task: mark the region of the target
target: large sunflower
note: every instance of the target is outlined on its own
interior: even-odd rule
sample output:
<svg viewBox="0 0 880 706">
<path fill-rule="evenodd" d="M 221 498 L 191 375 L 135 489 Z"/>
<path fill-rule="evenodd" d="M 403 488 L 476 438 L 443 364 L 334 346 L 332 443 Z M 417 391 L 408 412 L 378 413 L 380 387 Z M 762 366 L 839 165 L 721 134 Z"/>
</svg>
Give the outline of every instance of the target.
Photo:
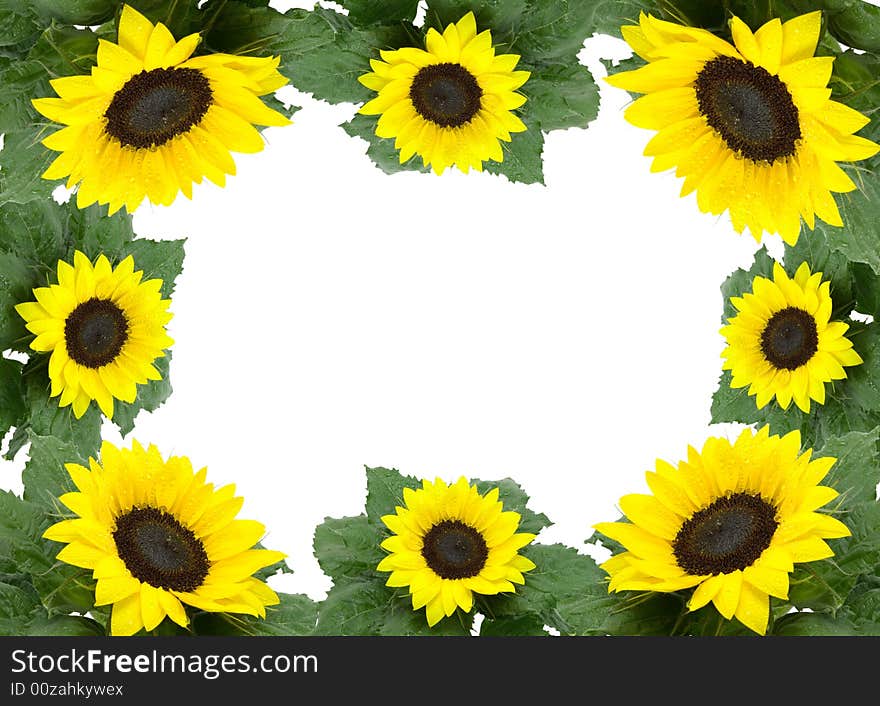
<svg viewBox="0 0 880 706">
<path fill-rule="evenodd" d="M 844 335 L 849 327 L 846 323 L 830 320 L 832 305 L 829 282 L 822 282 L 822 272 L 811 274 L 809 265 L 804 261 L 791 279 L 778 263 L 774 263 L 773 280 L 758 276 L 752 281 L 752 292 L 730 299 L 738 312 L 721 331 L 728 344 L 722 354 L 725 359 L 723 369 L 732 371 L 731 388 L 749 387 L 748 394 L 755 395 L 758 408 L 762 408 L 775 396 L 781 407 L 787 409 L 793 399 L 800 409 L 809 413 L 811 399 L 822 405 L 825 401 L 825 382 L 847 378 L 843 367 L 863 363 L 862 359 Z"/>
<path fill-rule="evenodd" d="M 169 205 L 180 190 L 191 199 L 192 183 L 200 183 L 204 177 L 223 187 L 226 174 L 235 174 L 235 165 L 229 151 L 250 153 L 262 151 L 264 140 L 252 124 L 276 126 L 289 124 L 288 118 L 267 107 L 258 97 L 278 89 L 288 81 L 276 69 L 280 59 L 214 54 L 190 58 L 201 38 L 196 32 L 177 42 L 163 23 L 154 24 L 126 4 L 118 21 L 118 44 L 99 39 L 97 62 L 90 75 L 63 77 L 50 82 L 59 97 L 34 99 L 33 104 L 43 116 L 67 126 L 43 139 L 44 146 L 61 153 L 43 174 L 46 179 L 68 178 L 68 188 L 78 183 L 77 205 L 82 208 L 96 202 L 109 205 L 110 214 L 124 206 L 132 213 L 146 196 L 154 204 Z"/>
<path fill-rule="evenodd" d="M 524 584 L 523 572 L 536 568 L 534 562 L 516 553 L 536 537 L 530 533 L 517 533 L 521 515 L 512 511 L 504 511 L 497 487 L 483 496 L 463 477 L 450 486 L 438 478 L 433 483 L 424 479 L 422 489 L 403 488 L 404 507 L 397 506 L 395 515 L 385 515 L 381 519 L 394 534 L 380 545 L 391 553 L 378 564 L 378 571 L 392 571 L 386 583 L 392 587 L 409 587 L 414 611 L 425 607 L 428 624 L 432 627 L 445 616 L 451 616 L 458 606 L 467 613 L 473 606 L 473 593 L 492 595 L 505 591 L 514 592 L 516 584 Z"/>
<path fill-rule="evenodd" d="M 850 536 L 850 530 L 837 519 L 815 511 L 839 495 L 834 489 L 818 485 L 837 459 L 827 457 L 811 460 L 811 451 L 800 454 L 801 436 L 796 430 L 783 437 L 770 436 L 766 426 L 756 432 L 745 429 L 733 445 L 723 438 L 709 438 L 700 452 L 690 447 L 687 461 L 680 462 L 677 469 L 658 459 L 655 472 L 645 473 L 652 495 L 634 494 L 622 497 L 619 505 L 630 522 L 599 523 L 595 529 L 623 545 L 626 550 L 601 564 L 610 576 L 609 592 L 625 590 L 671 592 L 696 587 L 687 604 L 692 612 L 712 602 L 725 619 L 735 618 L 755 632 L 765 634 L 768 622 L 770 596 L 787 599 L 792 564 L 822 559 L 834 555 L 824 539 Z"/>
<path fill-rule="evenodd" d="M 736 16 L 730 22 L 734 46 L 707 31 L 670 23 L 642 13 L 638 26 L 622 26 L 623 36 L 636 53 L 649 62 L 646 66 L 608 77 L 610 84 L 634 92 L 648 94 L 631 103 L 624 116 L 635 126 L 659 131 L 644 150 L 653 159 L 652 172 L 676 168 L 676 175 L 684 178 L 682 197 L 696 190 L 698 207 L 704 212 L 719 214 L 728 209 L 734 228 L 741 233 L 746 226 L 758 241 L 763 231 L 780 234 L 786 243 L 794 244 L 799 236 L 801 217 L 812 230 L 816 216 L 833 226 L 843 225 L 832 192 L 850 192 L 857 187 L 836 162 L 861 160 L 876 154 L 880 146 L 854 134 L 870 121 L 863 114 L 830 99 L 828 84 L 834 58 L 813 56 L 821 31 L 821 12 L 817 11 L 784 22 L 774 18 L 754 33 Z"/>
<path fill-rule="evenodd" d="M 130 403 L 137 397 L 136 385 L 162 378 L 153 364 L 173 342 L 164 330 L 173 315 L 167 310 L 171 300 L 161 298 L 162 279 L 142 281 L 143 271 L 135 271 L 134 259 L 129 255 L 114 268 L 102 253 L 94 264 L 81 252 L 75 251 L 72 265 L 60 260 L 57 266 L 58 284 L 33 289 L 37 301 L 18 304 L 15 310 L 25 319 L 27 328 L 36 336 L 29 346 L 35 351 L 51 354 L 48 367 L 52 397 L 60 395 L 59 407 L 71 405 L 77 418 L 82 417 L 92 400 L 96 401 L 104 414 L 112 419 L 115 398 Z"/>
<path fill-rule="evenodd" d="M 529 78 L 529 71 L 514 71 L 520 56 L 511 54 L 496 55 L 489 29 L 478 34 L 473 12 L 468 12 L 459 22 L 450 24 L 442 34 L 431 28 L 426 35 L 426 50 L 410 47 L 380 52 L 382 60 L 371 60 L 372 72 L 358 78 L 363 85 L 378 92 L 378 96 L 364 105 L 359 112 L 369 115 L 380 115 L 376 128 L 376 136 L 394 139 L 402 164 L 418 153 L 426 167 L 430 165 L 437 175 L 453 165 L 466 173 L 472 168 L 481 172 L 484 160 L 504 161 L 500 141 L 510 141 L 512 132 L 526 131 L 526 126 L 512 111 L 525 103 L 526 97 L 516 92 Z"/>
<path fill-rule="evenodd" d="M 58 560 L 92 570 L 96 583 L 95 606 L 112 605 L 111 635 L 131 635 L 142 629 L 153 630 L 167 617 L 184 628 L 189 622 L 183 603 L 204 611 L 242 613 L 265 617 L 265 607 L 279 603 L 276 593 L 251 574 L 282 559 L 282 552 L 251 548 L 264 536 L 265 528 L 260 522 L 235 519 L 244 499 L 235 496 L 233 484 L 216 489 L 206 481 L 206 468 L 196 473 L 187 457 L 171 457 L 165 462 L 154 445 L 145 450 L 136 440 L 130 449 L 119 449 L 107 442 L 102 445 L 100 463 L 90 458 L 90 469 L 73 463 L 65 465 L 78 491 L 64 494 L 58 499 L 79 517 L 55 523 L 45 531 L 44 538 L 68 544 L 58 553 Z"/>
</svg>

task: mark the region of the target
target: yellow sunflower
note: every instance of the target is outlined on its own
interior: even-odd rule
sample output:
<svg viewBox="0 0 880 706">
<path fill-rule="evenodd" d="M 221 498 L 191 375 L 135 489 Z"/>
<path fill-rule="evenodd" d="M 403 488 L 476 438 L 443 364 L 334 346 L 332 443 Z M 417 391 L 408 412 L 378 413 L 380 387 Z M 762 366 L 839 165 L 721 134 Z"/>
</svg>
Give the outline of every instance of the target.
<svg viewBox="0 0 880 706">
<path fill-rule="evenodd" d="M 473 12 L 469 12 L 459 22 L 450 24 L 442 34 L 431 28 L 426 35 L 426 50 L 412 47 L 380 52 L 382 60 L 371 60 L 372 72 L 359 77 L 359 81 L 368 88 L 378 92 L 378 96 L 364 105 L 359 112 L 368 115 L 380 115 L 375 132 L 381 138 L 395 138 L 395 148 L 400 149 L 400 162 L 404 163 L 416 154 L 438 174 L 453 165 L 466 173 L 472 168 L 481 172 L 484 160 L 504 161 L 500 140 L 511 141 L 510 133 L 525 131 L 527 127 L 512 111 L 525 103 L 526 97 L 516 92 L 529 78 L 531 72 L 514 70 L 520 57 L 512 54 L 495 54 L 489 29 L 478 34 Z"/>
<path fill-rule="evenodd" d="M 403 488 L 404 507 L 397 506 L 395 514 L 382 516 L 382 521 L 394 534 L 383 541 L 381 546 L 391 553 L 378 564 L 378 570 L 392 572 L 385 584 L 392 587 L 409 587 L 414 611 L 425 607 L 429 626 L 454 613 L 457 607 L 469 613 L 473 604 L 473 593 L 490 595 L 515 590 L 514 584 L 524 584 L 523 572 L 536 568 L 532 561 L 518 554 L 518 550 L 531 542 L 537 535 L 517 532 L 521 515 L 512 511 L 503 511 L 503 503 L 498 500 L 499 491 L 496 487 L 483 496 L 463 477 L 450 486 L 438 478 L 433 483 L 424 479 L 422 489 Z"/>
<path fill-rule="evenodd" d="M 821 31 L 821 12 L 817 11 L 784 22 L 774 18 L 754 33 L 737 17 L 730 19 L 733 45 L 707 31 L 679 25 L 642 14 L 638 26 L 622 26 L 623 36 L 636 53 L 649 62 L 646 66 L 608 77 L 609 84 L 644 95 L 633 102 L 625 112 L 626 119 L 636 126 L 658 131 L 643 152 L 653 158 L 652 172 L 676 168 L 676 175 L 684 178 L 681 196 L 695 192 L 700 211 L 718 215 L 728 209 L 734 228 L 741 233 L 746 226 L 758 241 L 764 231 L 780 234 L 785 242 L 793 245 L 799 236 L 801 217 L 812 230 L 816 216 L 831 225 L 843 226 L 832 192 L 850 192 L 857 187 L 836 162 L 861 160 L 876 154 L 880 146 L 854 134 L 870 121 L 863 114 L 830 99 L 829 81 L 834 58 L 813 56 Z"/>
<path fill-rule="evenodd" d="M 131 404 L 138 393 L 135 385 L 162 378 L 152 363 L 174 342 L 164 331 L 173 314 L 167 311 L 170 301 L 161 297 L 162 279 L 142 281 L 143 271 L 135 271 L 134 259 L 129 255 L 114 268 L 102 253 L 94 264 L 81 251 L 75 251 L 72 265 L 60 260 L 57 266 L 58 283 L 32 290 L 37 301 L 18 304 L 15 309 L 26 322 L 27 329 L 37 335 L 29 345 L 34 351 L 51 354 L 48 367 L 52 397 L 60 395 L 59 407 L 71 405 L 77 418 L 82 417 L 93 399 L 105 415 L 112 419 L 115 398 Z"/>
<path fill-rule="evenodd" d="M 692 612 L 712 601 L 720 614 L 728 620 L 735 616 L 742 624 L 761 635 L 767 631 L 770 595 L 786 600 L 793 563 L 820 560 L 834 555 L 824 539 L 850 536 L 850 530 L 837 519 L 815 511 L 839 495 L 833 488 L 818 485 L 837 459 L 827 457 L 811 460 L 811 449 L 801 454 L 801 438 L 798 430 L 781 437 L 770 436 L 767 425 L 757 432 L 745 429 L 734 444 L 723 438 L 708 438 L 701 452 L 689 447 L 688 460 L 679 462 L 678 469 L 658 459 L 655 472 L 645 473 L 652 495 L 632 494 L 620 499 L 620 507 L 630 522 L 599 523 L 595 529 L 623 545 L 626 550 L 601 564 L 610 577 L 609 592 L 626 590 L 672 592 L 696 587 L 687 604 Z"/>
<path fill-rule="evenodd" d="M 844 335 L 850 327 L 846 323 L 830 320 L 832 305 L 829 281 L 822 282 L 822 272 L 811 274 L 808 263 L 802 263 L 791 279 L 778 263 L 774 263 L 773 280 L 758 276 L 752 282 L 752 292 L 730 299 L 738 312 L 721 331 L 728 344 L 722 354 L 725 359 L 722 369 L 732 371 L 731 388 L 749 387 L 748 395 L 756 395 L 757 408 L 762 408 L 775 396 L 781 407 L 786 410 L 793 399 L 802 411 L 809 413 L 811 399 L 823 405 L 825 401 L 825 382 L 847 378 L 843 367 L 863 363 L 862 359 Z"/>
<path fill-rule="evenodd" d="M 131 635 L 143 629 L 153 630 L 167 617 L 184 628 L 189 622 L 183 603 L 204 611 L 239 613 L 265 617 L 265 607 L 279 603 L 276 593 L 251 574 L 282 559 L 282 552 L 251 548 L 264 536 L 265 527 L 257 521 L 234 519 L 243 503 L 232 484 L 217 489 L 205 482 L 206 468 L 195 473 L 187 457 L 171 457 L 165 462 L 154 445 L 145 450 L 136 440 L 130 449 L 119 449 L 107 442 L 102 444 L 100 463 L 90 458 L 90 469 L 73 463 L 65 465 L 78 491 L 64 494 L 58 499 L 79 517 L 58 522 L 45 530 L 44 538 L 67 544 L 58 554 L 58 560 L 92 570 L 96 583 L 95 606 L 112 605 L 111 635 Z"/>
<path fill-rule="evenodd" d="M 50 120 L 67 126 L 43 139 L 44 146 L 61 153 L 42 176 L 47 179 L 68 178 L 68 188 L 78 183 L 77 204 L 81 209 L 95 202 L 109 205 L 110 214 L 124 206 L 132 213 L 146 196 L 154 204 L 170 205 L 180 190 L 191 199 L 193 181 L 200 184 L 204 176 L 223 187 L 226 174 L 235 175 L 235 165 L 229 151 L 252 153 L 262 150 L 264 140 L 252 124 L 278 126 L 290 123 L 283 115 L 269 108 L 257 97 L 273 92 L 288 81 L 276 69 L 280 58 L 261 58 L 219 54 L 191 57 L 201 38 L 196 32 L 177 42 L 163 23 L 154 24 L 126 4 L 119 19 L 117 44 L 99 39 L 97 62 L 90 75 L 63 77 L 50 82 L 59 97 L 33 99 L 34 108 Z"/>
</svg>

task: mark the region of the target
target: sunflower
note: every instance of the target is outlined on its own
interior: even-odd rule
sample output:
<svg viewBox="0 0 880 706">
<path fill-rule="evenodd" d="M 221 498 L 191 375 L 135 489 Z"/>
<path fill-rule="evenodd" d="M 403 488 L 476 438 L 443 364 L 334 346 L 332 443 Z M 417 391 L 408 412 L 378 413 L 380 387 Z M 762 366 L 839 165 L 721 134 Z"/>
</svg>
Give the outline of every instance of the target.
<svg viewBox="0 0 880 706">
<path fill-rule="evenodd" d="M 676 168 L 676 175 L 684 178 L 681 196 L 696 192 L 699 209 L 718 215 L 728 210 L 735 230 L 741 233 L 746 226 L 759 242 L 763 231 L 780 234 L 785 242 L 793 245 L 799 236 L 801 217 L 812 230 L 817 216 L 833 226 L 843 226 L 832 192 L 850 192 L 857 187 L 836 162 L 866 159 L 878 152 L 879 145 L 853 134 L 870 122 L 863 114 L 830 99 L 829 81 L 834 57 L 813 57 L 821 31 L 821 11 L 813 12 L 782 23 L 777 17 L 754 33 L 737 17 L 730 19 L 733 45 L 707 31 L 678 25 L 642 14 L 638 26 L 622 26 L 622 34 L 634 51 L 650 63 L 636 70 L 618 73 L 606 79 L 614 86 L 646 95 L 635 100 L 624 113 L 627 120 L 636 126 L 658 131 L 643 152 L 653 158 L 652 172 Z"/>
<path fill-rule="evenodd" d="M 692 612 L 712 601 L 720 614 L 729 621 L 734 616 L 744 625 L 761 635 L 767 631 L 770 595 L 786 600 L 793 563 L 823 559 L 834 555 L 824 539 L 850 536 L 850 530 L 837 519 L 815 511 L 839 495 L 834 489 L 818 485 L 837 459 L 826 457 L 811 460 L 811 449 L 801 454 L 801 438 L 798 430 L 781 437 L 770 436 L 767 425 L 757 432 L 745 429 L 734 444 L 723 438 L 708 438 L 701 452 L 689 447 L 688 460 L 680 462 L 677 469 L 658 459 L 655 472 L 645 473 L 652 495 L 633 494 L 622 497 L 619 505 L 630 522 L 599 523 L 595 528 L 627 549 L 601 564 L 610 577 L 609 592 L 625 590 L 671 592 L 696 587 L 687 604 Z"/>
<path fill-rule="evenodd" d="M 478 34 L 473 12 L 469 12 L 459 22 L 448 25 L 442 35 L 434 28 L 429 29 L 426 38 L 426 50 L 412 47 L 380 52 L 382 60 L 371 60 L 372 72 L 359 77 L 359 82 L 379 94 L 360 109 L 360 114 L 380 115 L 374 134 L 382 138 L 395 138 L 395 148 L 400 150 L 400 164 L 417 155 L 438 174 L 453 165 L 466 173 L 472 168 L 480 172 L 484 160 L 504 161 L 500 140 L 510 141 L 512 132 L 524 132 L 527 126 L 511 111 L 525 104 L 526 97 L 515 91 L 529 79 L 530 71 L 514 71 L 520 57 L 513 54 L 495 54 L 489 29 Z"/>
<path fill-rule="evenodd" d="M 392 571 L 385 585 L 393 587 L 409 587 L 414 611 L 425 607 L 429 626 L 454 613 L 457 606 L 469 613 L 473 604 L 473 592 L 489 595 L 515 590 L 514 584 L 524 584 L 523 572 L 536 568 L 534 563 L 516 552 L 536 538 L 532 533 L 517 533 L 521 515 L 512 511 L 503 511 L 503 503 L 498 500 L 499 491 L 496 487 L 483 496 L 463 477 L 450 486 L 438 478 L 433 483 L 424 479 L 422 489 L 403 488 L 404 507 L 397 506 L 395 515 L 384 515 L 381 519 L 394 534 L 383 541 L 380 546 L 390 552 L 377 567 L 379 571 Z"/>
<path fill-rule="evenodd" d="M 280 59 L 214 54 L 190 58 L 201 38 L 196 32 L 177 42 L 163 23 L 153 24 L 130 6 L 124 5 L 118 24 L 118 44 L 99 39 L 97 62 L 90 75 L 63 77 L 50 82 L 59 97 L 33 99 L 34 108 L 50 120 L 67 126 L 41 141 L 46 147 L 61 152 L 42 176 L 47 179 L 68 178 L 68 189 L 78 183 L 77 204 L 81 209 L 95 202 L 109 205 L 110 214 L 124 206 L 131 214 L 146 196 L 154 204 L 170 205 L 180 190 L 191 199 L 192 183 L 201 183 L 203 176 L 224 187 L 226 174 L 235 175 L 235 165 L 229 151 L 252 153 L 262 150 L 264 140 L 252 124 L 277 126 L 289 124 L 288 119 L 265 105 L 258 97 L 282 87 L 287 81 L 276 69 Z"/>
<path fill-rule="evenodd" d="M 165 462 L 154 445 L 145 450 L 136 440 L 130 449 L 119 449 L 108 442 L 102 443 L 100 463 L 90 458 L 90 469 L 71 462 L 65 466 L 78 491 L 64 494 L 58 499 L 79 517 L 58 522 L 45 530 L 44 538 L 67 544 L 57 555 L 60 561 L 91 570 L 96 581 L 95 606 L 112 605 L 111 635 L 131 635 L 142 629 L 153 630 L 167 617 L 184 628 L 189 621 L 183 603 L 204 611 L 239 613 L 265 617 L 265 607 L 279 603 L 277 594 L 252 573 L 281 560 L 285 556 L 281 552 L 252 548 L 266 532 L 261 522 L 234 519 L 243 503 L 231 484 L 214 490 L 213 484 L 205 482 L 206 468 L 195 473 L 188 457 L 171 457 Z"/>
<path fill-rule="evenodd" d="M 781 407 L 787 410 L 792 399 L 802 411 L 809 413 L 811 399 L 823 405 L 825 401 L 825 382 L 847 378 L 843 367 L 863 363 L 862 359 L 844 335 L 849 327 L 846 323 L 830 320 L 832 305 L 829 281 L 822 282 L 822 272 L 811 273 L 809 265 L 803 262 L 792 280 L 778 263 L 774 263 L 773 280 L 758 276 L 752 282 L 752 292 L 730 299 L 738 313 L 720 331 L 729 345 L 721 354 L 725 361 L 722 369 L 732 371 L 731 388 L 749 387 L 748 394 L 755 395 L 758 408 L 762 408 L 775 396 Z"/>
<path fill-rule="evenodd" d="M 165 326 L 173 316 L 167 310 L 171 300 L 161 298 L 162 279 L 142 281 L 143 271 L 135 271 L 134 259 L 130 255 L 113 268 L 105 255 L 100 255 L 94 265 L 81 251 L 75 251 L 72 265 L 60 260 L 57 266 L 58 284 L 33 289 L 37 301 L 18 304 L 15 309 L 26 322 L 27 329 L 36 335 L 29 347 L 40 353 L 51 353 L 48 369 L 51 384 L 50 397 L 60 396 L 59 407 L 71 405 L 76 418 L 82 417 L 93 399 L 105 415 L 112 419 L 115 398 L 130 403 L 135 401 L 138 385 L 162 378 L 152 363 L 174 342 L 165 332 Z"/>
</svg>

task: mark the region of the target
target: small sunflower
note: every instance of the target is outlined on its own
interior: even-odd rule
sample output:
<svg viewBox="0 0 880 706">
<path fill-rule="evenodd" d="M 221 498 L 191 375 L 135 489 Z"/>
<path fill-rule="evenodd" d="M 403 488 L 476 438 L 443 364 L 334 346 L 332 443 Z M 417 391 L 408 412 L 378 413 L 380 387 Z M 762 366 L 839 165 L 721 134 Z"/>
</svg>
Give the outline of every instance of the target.
<svg viewBox="0 0 880 706">
<path fill-rule="evenodd" d="M 689 447 L 688 460 L 680 462 L 677 469 L 658 459 L 655 472 L 645 473 L 652 495 L 632 494 L 620 499 L 620 507 L 630 522 L 599 523 L 595 529 L 623 545 L 626 550 L 601 564 L 610 577 L 609 592 L 626 590 L 672 592 L 696 587 L 687 604 L 692 612 L 712 601 L 720 614 L 728 620 L 735 616 L 743 625 L 760 634 L 765 634 L 769 615 L 769 595 L 786 600 L 793 563 L 820 560 L 834 555 L 824 539 L 850 536 L 848 528 L 837 519 L 815 511 L 839 495 L 834 489 L 818 485 L 837 459 L 826 457 L 811 460 L 811 449 L 801 454 L 801 438 L 798 430 L 781 437 L 770 436 L 767 425 L 757 432 L 746 428 L 733 444 L 722 438 L 708 438 L 701 452 Z"/>
<path fill-rule="evenodd" d="M 652 172 L 676 168 L 676 175 L 685 178 L 680 195 L 696 192 L 699 209 L 717 215 L 728 209 L 734 228 L 741 233 L 746 226 L 758 241 L 764 231 L 780 234 L 785 242 L 793 245 L 799 236 L 801 219 L 813 230 L 816 216 L 833 226 L 843 226 L 832 192 L 850 192 L 857 187 L 836 162 L 862 160 L 876 154 L 880 146 L 854 134 L 870 121 L 863 114 L 830 99 L 829 81 L 834 57 L 813 57 L 821 31 L 820 10 L 784 22 L 774 18 L 754 33 L 737 17 L 730 19 L 733 45 L 707 31 L 679 25 L 642 14 L 638 26 L 622 26 L 622 34 L 635 53 L 649 62 L 646 66 L 609 77 L 608 83 L 629 91 L 647 94 L 633 102 L 625 112 L 626 119 L 636 126 L 659 131 L 644 150 L 653 159 Z"/>
<path fill-rule="evenodd" d="M 793 399 L 802 411 L 809 413 L 811 399 L 823 405 L 825 401 L 825 383 L 846 378 L 843 366 L 853 366 L 864 362 L 845 335 L 849 327 L 846 323 L 830 320 L 832 305 L 829 281 L 822 282 L 822 272 L 812 273 L 806 261 L 800 265 L 793 279 L 775 262 L 773 280 L 758 276 L 752 282 L 752 292 L 730 299 L 738 312 L 720 332 L 729 344 L 721 354 L 725 361 L 722 369 L 732 371 L 731 388 L 749 387 L 748 395 L 756 395 L 757 408 L 762 408 L 775 396 L 780 406 L 786 410 Z"/>
<path fill-rule="evenodd" d="M 94 399 L 105 416 L 113 418 L 114 398 L 130 403 L 135 401 L 138 385 L 162 378 L 152 363 L 174 342 L 165 332 L 165 326 L 173 316 L 168 310 L 170 300 L 161 298 L 162 279 L 142 281 L 143 271 L 135 271 L 134 259 L 129 255 L 113 269 L 106 255 L 100 255 L 94 265 L 81 251 L 75 251 L 72 265 L 60 260 L 57 266 L 58 283 L 32 290 L 37 301 L 18 304 L 15 309 L 26 322 L 27 329 L 37 335 L 29 346 L 39 353 L 51 353 L 48 370 L 51 386 L 50 397 L 60 396 L 59 407 L 71 405 L 77 418 L 81 418 Z"/>
<path fill-rule="evenodd" d="M 481 172 L 484 160 L 504 161 L 500 140 L 511 141 L 510 133 L 526 131 L 526 125 L 511 111 L 525 104 L 526 97 L 516 92 L 529 78 L 531 72 L 514 70 L 520 57 L 513 54 L 495 54 L 489 29 L 478 34 L 473 12 L 469 12 L 459 22 L 450 24 L 442 34 L 431 27 L 426 35 L 426 50 L 410 47 L 380 52 L 382 60 L 371 60 L 372 72 L 359 77 L 359 82 L 379 94 L 360 109 L 360 114 L 380 115 L 375 132 L 381 138 L 395 138 L 395 148 L 400 150 L 400 162 L 404 163 L 416 154 L 438 174 L 453 165 L 466 173 L 472 168 Z"/>
<path fill-rule="evenodd" d="M 50 82 L 59 97 L 33 99 L 34 108 L 50 120 L 67 126 L 41 141 L 47 148 L 61 152 L 42 176 L 47 179 L 68 178 L 68 189 L 78 183 L 77 204 L 81 209 L 95 202 L 109 205 L 110 214 L 124 206 L 131 214 L 146 196 L 154 204 L 170 205 L 180 190 L 191 199 L 193 181 L 200 184 L 204 176 L 223 187 L 226 174 L 235 175 L 235 165 L 229 151 L 252 153 L 261 151 L 265 143 L 253 125 L 279 126 L 289 124 L 289 119 L 269 108 L 257 97 L 273 92 L 288 81 L 276 69 L 280 58 L 261 58 L 219 54 L 191 57 L 201 38 L 197 32 L 177 41 L 162 23 L 154 24 L 126 4 L 119 19 L 117 44 L 99 39 L 97 62 L 90 75 L 63 77 Z"/>
<path fill-rule="evenodd" d="M 71 462 L 65 466 L 78 490 L 63 495 L 58 499 L 79 517 L 55 523 L 44 532 L 44 538 L 67 544 L 58 554 L 58 560 L 91 570 L 96 581 L 95 606 L 112 605 L 111 635 L 131 635 L 143 629 L 153 630 L 167 617 L 184 628 L 189 622 L 183 603 L 204 611 L 239 613 L 265 617 L 265 607 L 279 603 L 276 593 L 251 574 L 282 559 L 282 552 L 251 548 L 264 536 L 265 527 L 257 521 L 234 519 L 243 503 L 232 484 L 217 489 L 205 482 L 206 468 L 195 473 L 187 457 L 171 457 L 165 462 L 154 445 L 145 450 L 136 440 L 130 449 L 119 449 L 107 442 L 102 444 L 100 463 L 90 458 L 90 469 Z"/>
<path fill-rule="evenodd" d="M 536 568 L 534 562 L 516 553 L 536 537 L 530 533 L 517 533 L 521 515 L 512 511 L 504 511 L 497 487 L 483 496 L 463 477 L 450 486 L 438 478 L 433 483 L 424 479 L 422 489 L 403 488 L 404 507 L 397 506 L 395 515 L 384 515 L 381 519 L 394 534 L 380 545 L 391 553 L 377 566 L 379 571 L 392 571 L 385 585 L 393 587 L 409 587 L 414 611 L 425 607 L 429 626 L 454 613 L 457 606 L 469 613 L 473 604 L 473 593 L 490 595 L 515 590 L 514 584 L 524 584 L 523 572 Z"/>
</svg>

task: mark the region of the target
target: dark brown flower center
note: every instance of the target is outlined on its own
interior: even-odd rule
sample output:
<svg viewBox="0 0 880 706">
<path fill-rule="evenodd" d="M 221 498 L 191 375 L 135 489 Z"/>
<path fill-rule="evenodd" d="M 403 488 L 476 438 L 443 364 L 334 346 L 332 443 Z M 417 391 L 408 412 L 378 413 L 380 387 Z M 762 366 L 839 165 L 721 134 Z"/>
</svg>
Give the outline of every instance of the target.
<svg viewBox="0 0 880 706">
<path fill-rule="evenodd" d="M 107 133 L 118 140 L 122 145 L 142 149 L 160 146 L 178 135 L 185 133 L 200 122 L 213 102 L 213 94 L 208 80 L 200 70 L 187 68 L 160 68 L 135 74 L 117 91 L 105 113 Z"/>
<path fill-rule="evenodd" d="M 476 529 L 457 520 L 444 520 L 434 525 L 424 536 L 421 553 L 429 567 L 441 578 L 452 579 L 468 578 L 478 575 L 485 565 L 488 557 L 488 547 L 481 533 Z"/>
<path fill-rule="evenodd" d="M 708 575 L 731 572 L 751 566 L 769 545 L 778 526 L 775 508 L 759 496 L 741 492 L 719 498 L 684 522 L 673 541 L 673 552 L 679 566 L 691 575 Z"/>
<path fill-rule="evenodd" d="M 469 123 L 480 109 L 483 92 L 474 76 L 460 64 L 447 62 L 423 67 L 414 77 L 410 90 L 410 97 L 417 113 L 425 119 L 443 127 L 458 127 Z"/>
<path fill-rule="evenodd" d="M 761 350 L 766 360 L 777 369 L 795 370 L 808 362 L 818 350 L 818 332 L 814 317 L 805 310 L 794 307 L 789 307 L 775 313 L 767 323 L 761 335 Z"/>
<path fill-rule="evenodd" d="M 185 527 L 172 515 L 154 507 L 132 508 L 117 518 L 113 535 L 119 556 L 136 579 L 158 588 L 175 591 L 190 592 L 201 586 L 209 571 L 210 566 L 208 556 L 202 543 L 191 530 Z"/>
<path fill-rule="evenodd" d="M 68 316 L 65 322 L 65 339 L 68 355 L 76 362 L 88 368 L 98 368 L 113 362 L 119 354 L 128 337 L 129 324 L 124 312 L 113 301 L 96 298 L 92 298 L 78 305 Z"/>
<path fill-rule="evenodd" d="M 801 138 L 799 114 L 785 83 L 762 67 L 727 56 L 720 56 L 706 63 L 697 76 L 695 87 L 699 110 L 709 124 L 722 138 L 730 149 L 750 161 L 771 163 L 796 154 L 796 142 Z"/>
</svg>

